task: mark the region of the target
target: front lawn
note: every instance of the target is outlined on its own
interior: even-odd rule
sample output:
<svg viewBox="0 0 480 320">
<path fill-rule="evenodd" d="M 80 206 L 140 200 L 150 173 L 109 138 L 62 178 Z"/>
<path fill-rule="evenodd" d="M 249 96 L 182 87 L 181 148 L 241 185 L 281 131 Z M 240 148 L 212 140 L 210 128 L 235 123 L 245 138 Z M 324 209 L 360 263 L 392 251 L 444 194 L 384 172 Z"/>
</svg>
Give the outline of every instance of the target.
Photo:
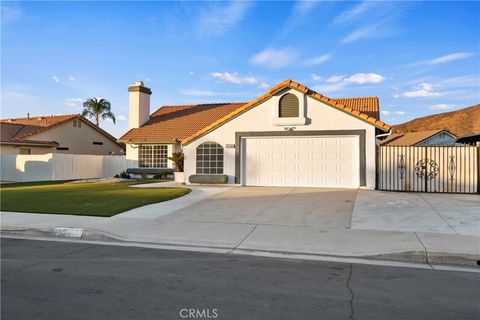
<svg viewBox="0 0 480 320">
<path fill-rule="evenodd" d="M 190 192 L 188 188 L 133 188 L 128 186 L 144 182 L 132 181 L 134 182 L 108 183 L 94 183 L 66 184 L 55 182 L 24 184 L 20 183 L 2 184 L 0 191 L 0 207 L 2 211 L 66 214 L 97 216 L 111 216 L 137 207 L 169 200 L 182 196 Z"/>
</svg>

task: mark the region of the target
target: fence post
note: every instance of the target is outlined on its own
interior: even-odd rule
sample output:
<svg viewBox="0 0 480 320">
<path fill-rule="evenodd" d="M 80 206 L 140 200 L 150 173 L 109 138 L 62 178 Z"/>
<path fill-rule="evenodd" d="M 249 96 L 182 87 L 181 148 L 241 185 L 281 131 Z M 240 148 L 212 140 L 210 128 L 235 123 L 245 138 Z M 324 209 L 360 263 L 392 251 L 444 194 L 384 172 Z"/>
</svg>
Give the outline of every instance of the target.
<svg viewBox="0 0 480 320">
<path fill-rule="evenodd" d="M 480 194 L 480 143 L 477 143 L 476 149 L 477 153 L 477 193 Z"/>
</svg>

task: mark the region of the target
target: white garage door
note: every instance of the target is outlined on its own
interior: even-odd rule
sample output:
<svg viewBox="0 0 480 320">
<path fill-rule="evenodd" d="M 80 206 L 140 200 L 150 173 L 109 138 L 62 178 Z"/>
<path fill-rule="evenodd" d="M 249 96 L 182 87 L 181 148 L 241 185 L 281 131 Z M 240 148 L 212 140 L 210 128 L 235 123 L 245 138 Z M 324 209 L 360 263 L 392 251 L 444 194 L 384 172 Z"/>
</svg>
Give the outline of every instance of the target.
<svg viewBox="0 0 480 320">
<path fill-rule="evenodd" d="M 320 136 L 314 137 L 290 137 L 244 138 L 243 143 L 243 184 L 253 186 L 287 186 L 355 188 L 359 186 L 359 145 L 358 136 Z"/>
</svg>

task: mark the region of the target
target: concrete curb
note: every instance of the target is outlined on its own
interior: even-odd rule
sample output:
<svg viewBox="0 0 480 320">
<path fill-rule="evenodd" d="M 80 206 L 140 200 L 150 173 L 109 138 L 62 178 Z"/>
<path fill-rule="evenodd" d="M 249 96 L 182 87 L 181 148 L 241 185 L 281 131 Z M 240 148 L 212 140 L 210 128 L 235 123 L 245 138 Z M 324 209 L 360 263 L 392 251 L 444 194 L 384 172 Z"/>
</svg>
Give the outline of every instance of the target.
<svg viewBox="0 0 480 320">
<path fill-rule="evenodd" d="M 133 244 L 160 245 L 174 250 L 178 248 L 189 251 L 204 251 L 211 252 L 217 250 L 221 250 L 226 253 L 239 254 L 247 254 L 250 252 L 260 252 L 278 254 L 283 255 L 286 259 L 293 255 L 300 255 L 306 257 L 311 257 L 317 259 L 321 257 L 331 258 L 352 259 L 360 259 L 380 261 L 386 261 L 403 262 L 430 265 L 447 265 L 465 267 L 478 267 L 480 260 L 480 254 L 473 254 L 453 252 L 445 252 L 437 251 L 433 252 L 419 251 L 408 251 L 389 253 L 374 255 L 340 255 L 309 253 L 241 249 L 233 248 L 196 245 L 180 245 L 176 244 L 147 241 L 133 241 L 101 231 L 90 229 L 86 229 L 62 227 L 35 227 L 27 228 L 11 226 L 1 226 L 0 234 L 61 239 L 107 242 L 119 242 Z"/>
</svg>

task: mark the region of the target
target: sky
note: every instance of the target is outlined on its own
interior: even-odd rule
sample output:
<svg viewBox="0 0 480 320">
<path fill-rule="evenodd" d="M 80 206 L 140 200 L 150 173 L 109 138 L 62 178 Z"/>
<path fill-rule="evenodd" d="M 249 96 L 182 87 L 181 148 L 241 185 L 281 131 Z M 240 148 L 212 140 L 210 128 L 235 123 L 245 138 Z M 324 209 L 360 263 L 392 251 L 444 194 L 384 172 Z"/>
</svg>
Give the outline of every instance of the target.
<svg viewBox="0 0 480 320">
<path fill-rule="evenodd" d="M 297 81 L 328 97 L 379 96 L 382 113 L 380 118 L 389 124 L 401 123 L 417 117 L 464 108 L 480 102 L 480 2 L 387 1 L 355 2 L 337 1 L 257 2 L 235 1 L 205 2 L 96 2 L 92 1 L 76 2 L 21 2 L 1 1 L 1 118 L 41 115 L 81 113 L 84 99 L 95 97 L 105 98 L 111 102 L 118 123 L 102 122 L 100 126 L 119 138 L 128 129 L 128 86 L 141 79 L 152 90 L 151 113 L 163 105 L 175 104 L 248 101 L 262 94 L 270 87 L 286 79 Z"/>
</svg>

